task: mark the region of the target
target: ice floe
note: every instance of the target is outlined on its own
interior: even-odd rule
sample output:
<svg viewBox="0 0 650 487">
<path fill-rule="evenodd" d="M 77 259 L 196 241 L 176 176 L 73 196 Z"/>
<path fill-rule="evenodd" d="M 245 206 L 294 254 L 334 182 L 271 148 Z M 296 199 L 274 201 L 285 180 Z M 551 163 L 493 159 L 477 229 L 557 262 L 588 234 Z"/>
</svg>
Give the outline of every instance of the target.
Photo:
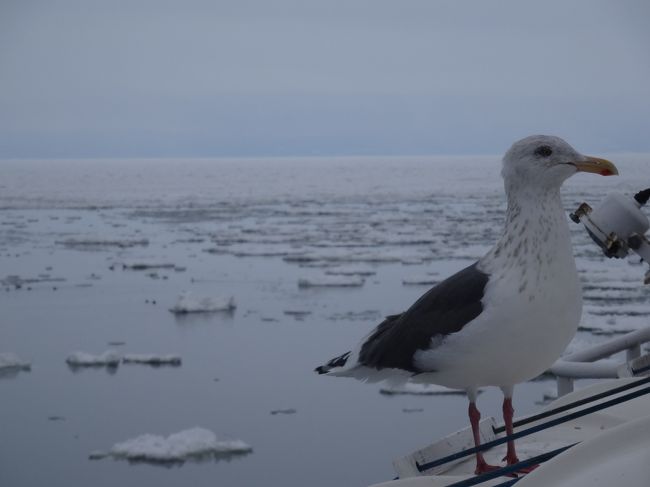
<svg viewBox="0 0 650 487">
<path fill-rule="evenodd" d="M 362 287 L 365 281 L 362 277 L 356 276 L 328 275 L 324 275 L 322 276 L 317 276 L 305 278 L 300 278 L 298 281 L 298 287 L 302 288 L 319 287 Z"/>
<path fill-rule="evenodd" d="M 77 351 L 72 353 L 67 357 L 66 361 L 70 366 L 81 367 L 105 366 L 114 367 L 118 366 L 122 358 L 120 354 L 113 350 L 107 350 L 100 355 L 95 355 L 85 352 Z"/>
<path fill-rule="evenodd" d="M 281 409 L 273 410 L 269 413 L 272 415 L 289 415 L 297 413 L 297 410 L 293 408 L 288 408 L 286 409 Z"/>
<path fill-rule="evenodd" d="M 146 354 L 125 354 L 122 358 L 122 363 L 145 364 L 155 366 L 167 365 L 174 366 L 180 366 L 182 363 L 182 358 L 178 355 L 170 354 L 166 355 Z"/>
<path fill-rule="evenodd" d="M 328 316 L 327 319 L 333 321 L 375 321 L 381 319 L 381 313 L 377 310 L 364 310 L 362 311 L 351 311 L 338 313 L 334 313 Z"/>
<path fill-rule="evenodd" d="M 351 266 L 337 266 L 326 269 L 325 273 L 329 275 L 340 275 L 351 276 L 355 275 L 362 276 L 371 276 L 376 274 L 375 270 L 368 267 L 358 266 Z"/>
<path fill-rule="evenodd" d="M 218 297 L 196 297 L 188 292 L 184 292 L 179 297 L 174 307 L 170 308 L 171 312 L 176 314 L 197 313 L 225 311 L 233 311 L 236 307 L 234 297 L 216 296 Z"/>
<path fill-rule="evenodd" d="M 0 284 L 3 286 L 11 286 L 17 289 L 19 289 L 26 285 L 40 283 L 65 282 L 65 278 L 55 278 L 48 275 L 39 274 L 39 276 L 35 278 L 22 277 L 18 275 L 9 275 L 5 277 L 0 280 Z"/>
<path fill-rule="evenodd" d="M 0 355 L 0 370 L 7 370 L 11 369 L 20 370 L 31 370 L 31 363 L 27 361 L 22 360 L 19 356 L 14 353 L 10 352 L 2 352 Z"/>
<path fill-rule="evenodd" d="M 381 263 L 404 262 L 410 262 L 416 259 L 420 261 L 431 260 L 434 256 L 429 249 L 422 249 L 415 247 L 406 250 L 400 249 L 382 248 L 381 250 L 350 247 L 352 248 L 332 248 L 309 251 L 286 256 L 282 259 L 287 262 L 300 263 L 306 263 L 322 261 L 332 263 Z"/>
<path fill-rule="evenodd" d="M 119 239 L 113 238 L 70 238 L 68 239 L 55 242 L 58 244 L 64 245 L 65 247 L 77 249 L 94 249 L 108 247 L 128 248 L 138 246 L 146 246 L 150 244 L 148 239 L 123 238 Z"/>
<path fill-rule="evenodd" d="M 426 274 L 422 275 L 417 275 L 406 277 L 402 279 L 402 285 L 434 285 L 441 281 L 440 279 L 433 275 Z"/>
<path fill-rule="evenodd" d="M 252 447 L 240 439 L 221 439 L 213 432 L 207 429 L 199 427 L 194 427 L 170 435 L 166 437 L 152 434 L 144 434 L 116 444 L 107 452 L 93 451 L 90 455 L 90 459 L 99 459 L 109 457 L 137 462 L 162 463 L 182 463 L 188 460 L 212 458 L 217 459 L 246 454 L 252 452 Z"/>
<path fill-rule="evenodd" d="M 141 270 L 164 269 L 176 269 L 176 265 L 174 263 L 161 261 L 133 261 L 131 262 L 121 262 L 120 264 L 123 269 L 132 270 Z"/>
<path fill-rule="evenodd" d="M 284 310 L 283 313 L 285 315 L 294 317 L 296 319 L 300 320 L 313 313 L 312 312 L 311 310 L 300 310 L 296 309 L 294 310 Z"/>
<path fill-rule="evenodd" d="M 300 255 L 300 253 L 283 244 L 255 244 L 251 245 L 247 244 L 234 244 L 227 247 L 214 247 L 205 249 L 205 252 L 215 254 L 229 254 L 238 257 L 288 257 Z"/>
<path fill-rule="evenodd" d="M 465 391 L 461 390 L 451 389 L 434 384 L 424 384 L 407 382 L 403 384 L 392 386 L 387 386 L 380 388 L 380 393 L 386 395 L 436 395 L 465 394 Z"/>
</svg>

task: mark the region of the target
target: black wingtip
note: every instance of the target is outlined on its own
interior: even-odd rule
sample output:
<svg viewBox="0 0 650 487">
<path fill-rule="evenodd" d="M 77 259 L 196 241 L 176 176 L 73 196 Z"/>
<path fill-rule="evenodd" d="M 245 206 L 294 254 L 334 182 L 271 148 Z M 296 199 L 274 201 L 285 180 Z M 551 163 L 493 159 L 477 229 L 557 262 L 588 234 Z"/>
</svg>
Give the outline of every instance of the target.
<svg viewBox="0 0 650 487">
<path fill-rule="evenodd" d="M 327 364 L 317 367 L 317 368 L 313 370 L 319 374 L 325 374 L 329 372 L 332 368 L 341 367 L 345 365 L 349 356 L 350 356 L 351 352 L 347 352 L 339 356 L 334 358 L 330 360 Z"/>
</svg>

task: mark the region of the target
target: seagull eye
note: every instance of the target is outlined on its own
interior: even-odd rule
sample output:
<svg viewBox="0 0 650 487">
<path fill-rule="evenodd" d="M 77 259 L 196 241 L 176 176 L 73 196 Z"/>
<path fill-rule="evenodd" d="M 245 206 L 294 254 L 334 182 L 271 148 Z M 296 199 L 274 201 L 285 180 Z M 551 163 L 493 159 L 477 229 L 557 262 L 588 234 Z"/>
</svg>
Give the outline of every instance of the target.
<svg viewBox="0 0 650 487">
<path fill-rule="evenodd" d="M 537 155 L 543 157 L 549 157 L 552 153 L 552 148 L 546 145 L 542 145 L 544 146 L 540 146 L 534 151 L 535 155 Z"/>
</svg>

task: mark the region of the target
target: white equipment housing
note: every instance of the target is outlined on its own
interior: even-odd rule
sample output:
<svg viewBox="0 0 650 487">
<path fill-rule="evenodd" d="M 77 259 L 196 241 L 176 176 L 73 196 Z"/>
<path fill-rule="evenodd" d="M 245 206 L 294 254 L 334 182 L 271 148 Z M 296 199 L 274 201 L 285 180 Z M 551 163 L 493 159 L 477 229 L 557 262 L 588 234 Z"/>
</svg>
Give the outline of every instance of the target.
<svg viewBox="0 0 650 487">
<path fill-rule="evenodd" d="M 645 262 L 650 264 L 650 243 L 645 235 L 650 226 L 647 216 L 640 209 L 643 204 L 641 198 L 627 196 L 619 194 L 613 194 L 606 197 L 602 204 L 594 210 L 586 203 L 582 203 L 575 212 L 570 215 L 572 220 L 577 223 L 582 223 L 591 237 L 601 248 L 607 257 L 623 258 L 632 251 L 640 256 Z M 650 269 L 645 273 L 644 284 L 650 284 Z"/>
</svg>

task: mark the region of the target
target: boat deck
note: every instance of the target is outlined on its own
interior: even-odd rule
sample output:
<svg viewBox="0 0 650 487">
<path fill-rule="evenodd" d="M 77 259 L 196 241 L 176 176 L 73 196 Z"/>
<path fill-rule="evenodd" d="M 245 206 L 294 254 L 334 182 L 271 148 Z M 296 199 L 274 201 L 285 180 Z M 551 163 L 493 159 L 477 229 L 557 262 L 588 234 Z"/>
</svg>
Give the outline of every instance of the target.
<svg viewBox="0 0 650 487">
<path fill-rule="evenodd" d="M 523 460 L 567 447 L 571 447 L 537 468 L 530 474 L 517 477 L 501 476 L 479 483 L 474 473 L 475 459 L 473 453 L 437 466 L 436 461 L 451 454 L 473 448 L 473 442 L 470 427 L 462 430 L 394 462 L 399 479 L 375 485 L 371 487 L 431 487 L 475 485 L 489 486 L 517 484 L 522 487 L 557 485 L 613 485 L 599 482 L 598 478 L 612 482 L 612 475 L 625 475 L 627 479 L 624 485 L 650 485 L 650 379 L 637 377 L 603 381 L 565 395 L 546 406 L 543 411 L 551 411 L 576 402 L 580 404 L 569 409 L 515 428 L 515 434 L 542 428 L 516 440 L 518 457 Z M 481 421 L 482 443 L 503 439 L 504 435 L 493 417 Z M 490 464 L 501 465 L 507 449 L 504 443 L 483 452 L 486 459 Z M 576 468 L 580 467 L 579 461 L 591 463 L 579 472 L 583 477 L 586 471 L 593 473 L 581 483 L 575 478 Z M 608 407 L 591 412 L 608 403 Z M 614 395 L 610 392 L 625 388 Z M 637 455 L 644 457 L 633 462 Z M 619 467 L 611 467 L 614 460 Z M 593 395 L 600 398 L 592 401 Z M 555 422 L 561 423 L 546 427 Z"/>
</svg>

